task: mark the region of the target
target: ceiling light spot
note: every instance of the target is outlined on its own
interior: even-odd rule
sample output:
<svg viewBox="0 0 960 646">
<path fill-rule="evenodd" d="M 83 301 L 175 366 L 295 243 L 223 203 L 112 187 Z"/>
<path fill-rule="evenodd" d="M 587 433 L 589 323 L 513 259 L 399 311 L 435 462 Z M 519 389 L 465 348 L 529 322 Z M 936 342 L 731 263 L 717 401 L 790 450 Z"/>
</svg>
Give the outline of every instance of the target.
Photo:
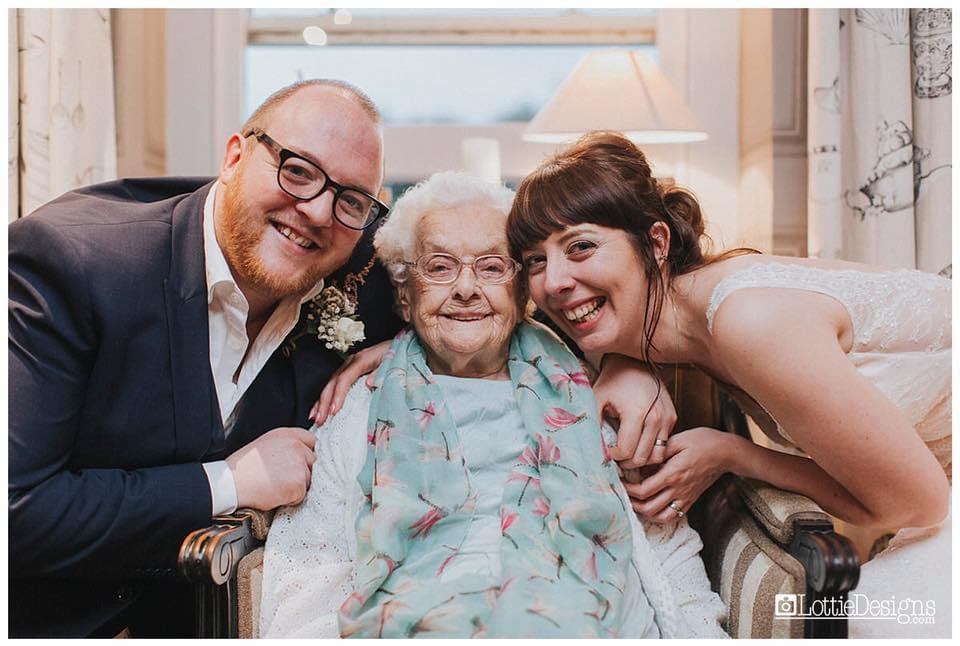
<svg viewBox="0 0 960 646">
<path fill-rule="evenodd" d="M 310 45 L 322 46 L 327 44 L 327 35 L 325 31 L 318 26 L 308 26 L 303 31 L 303 37 L 305 42 Z"/>
</svg>

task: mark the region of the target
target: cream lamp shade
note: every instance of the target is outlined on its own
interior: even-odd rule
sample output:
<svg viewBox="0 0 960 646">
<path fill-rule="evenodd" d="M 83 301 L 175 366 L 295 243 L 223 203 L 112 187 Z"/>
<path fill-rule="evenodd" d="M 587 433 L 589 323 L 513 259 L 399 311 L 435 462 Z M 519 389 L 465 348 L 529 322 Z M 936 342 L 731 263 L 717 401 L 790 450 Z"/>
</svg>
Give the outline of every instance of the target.
<svg viewBox="0 0 960 646">
<path fill-rule="evenodd" d="M 655 63 L 643 53 L 631 50 L 609 49 L 591 53 L 585 56 L 547 104 L 538 112 L 523 133 L 523 140 L 536 142 L 563 143 L 572 141 L 590 130 L 618 130 L 637 144 L 689 142 L 706 140 L 708 136 L 700 127 L 695 117 Z"/>
</svg>

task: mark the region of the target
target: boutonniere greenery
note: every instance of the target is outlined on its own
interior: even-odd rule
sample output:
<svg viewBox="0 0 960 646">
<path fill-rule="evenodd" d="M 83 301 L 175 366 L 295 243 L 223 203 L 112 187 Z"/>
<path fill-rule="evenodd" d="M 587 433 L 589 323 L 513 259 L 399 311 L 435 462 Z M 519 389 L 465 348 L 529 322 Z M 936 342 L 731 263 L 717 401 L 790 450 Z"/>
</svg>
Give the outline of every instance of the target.
<svg viewBox="0 0 960 646">
<path fill-rule="evenodd" d="M 365 328 L 357 313 L 359 287 L 364 284 L 366 278 L 376 259 L 372 259 L 359 274 L 349 274 L 345 277 L 342 289 L 334 283 L 327 285 L 313 298 L 304 302 L 301 308 L 301 317 L 294 331 L 288 338 L 283 348 L 284 356 L 289 357 L 296 348 L 296 341 L 303 337 L 315 337 L 328 349 L 332 350 L 345 359 L 354 345 L 365 340 Z"/>
</svg>

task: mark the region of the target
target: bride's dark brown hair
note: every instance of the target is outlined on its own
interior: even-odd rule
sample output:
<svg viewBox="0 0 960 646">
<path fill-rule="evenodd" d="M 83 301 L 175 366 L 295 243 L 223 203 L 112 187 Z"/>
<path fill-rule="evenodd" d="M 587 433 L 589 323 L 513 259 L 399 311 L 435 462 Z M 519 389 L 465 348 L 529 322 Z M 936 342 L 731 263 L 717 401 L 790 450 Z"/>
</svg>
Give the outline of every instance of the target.
<svg viewBox="0 0 960 646">
<path fill-rule="evenodd" d="M 644 314 L 641 359 L 650 364 L 650 351 L 655 349 L 653 335 L 659 321 L 666 292 L 673 278 L 729 256 L 757 252 L 751 249 L 735 249 L 719 255 L 709 255 L 703 251 L 709 244 L 700 204 L 691 192 L 678 186 L 664 186 L 653 177 L 646 157 L 638 147 L 619 133 L 596 131 L 588 134 L 544 162 L 521 182 L 508 218 L 507 233 L 510 251 L 515 259 L 522 261 L 521 254 L 556 232 L 571 226 L 588 223 L 622 230 L 630 236 L 647 280 L 647 306 Z M 659 269 L 649 228 L 656 222 L 664 222 L 670 230 L 669 248 L 666 258 L 666 280 Z"/>
</svg>

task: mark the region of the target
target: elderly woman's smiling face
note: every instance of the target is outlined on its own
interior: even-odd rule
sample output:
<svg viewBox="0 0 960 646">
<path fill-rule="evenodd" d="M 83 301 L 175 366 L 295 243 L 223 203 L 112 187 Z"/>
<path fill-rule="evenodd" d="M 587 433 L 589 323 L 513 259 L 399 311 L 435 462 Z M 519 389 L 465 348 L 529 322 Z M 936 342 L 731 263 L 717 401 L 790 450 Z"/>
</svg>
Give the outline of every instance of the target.
<svg viewBox="0 0 960 646">
<path fill-rule="evenodd" d="M 465 377 L 508 378 L 506 363 L 511 335 L 520 318 L 520 307 L 517 301 L 517 276 L 502 284 L 488 284 L 478 281 L 475 268 L 464 264 L 456 280 L 448 284 L 435 284 L 426 280 L 415 270 L 410 272 L 410 279 L 405 283 L 400 310 L 413 325 L 426 349 L 431 368 L 435 373 Z M 433 253 L 448 254 L 466 264 L 481 256 L 495 254 L 509 257 L 505 232 L 506 214 L 487 204 L 477 203 L 436 208 L 426 213 L 417 224 L 417 257 Z"/>
</svg>

